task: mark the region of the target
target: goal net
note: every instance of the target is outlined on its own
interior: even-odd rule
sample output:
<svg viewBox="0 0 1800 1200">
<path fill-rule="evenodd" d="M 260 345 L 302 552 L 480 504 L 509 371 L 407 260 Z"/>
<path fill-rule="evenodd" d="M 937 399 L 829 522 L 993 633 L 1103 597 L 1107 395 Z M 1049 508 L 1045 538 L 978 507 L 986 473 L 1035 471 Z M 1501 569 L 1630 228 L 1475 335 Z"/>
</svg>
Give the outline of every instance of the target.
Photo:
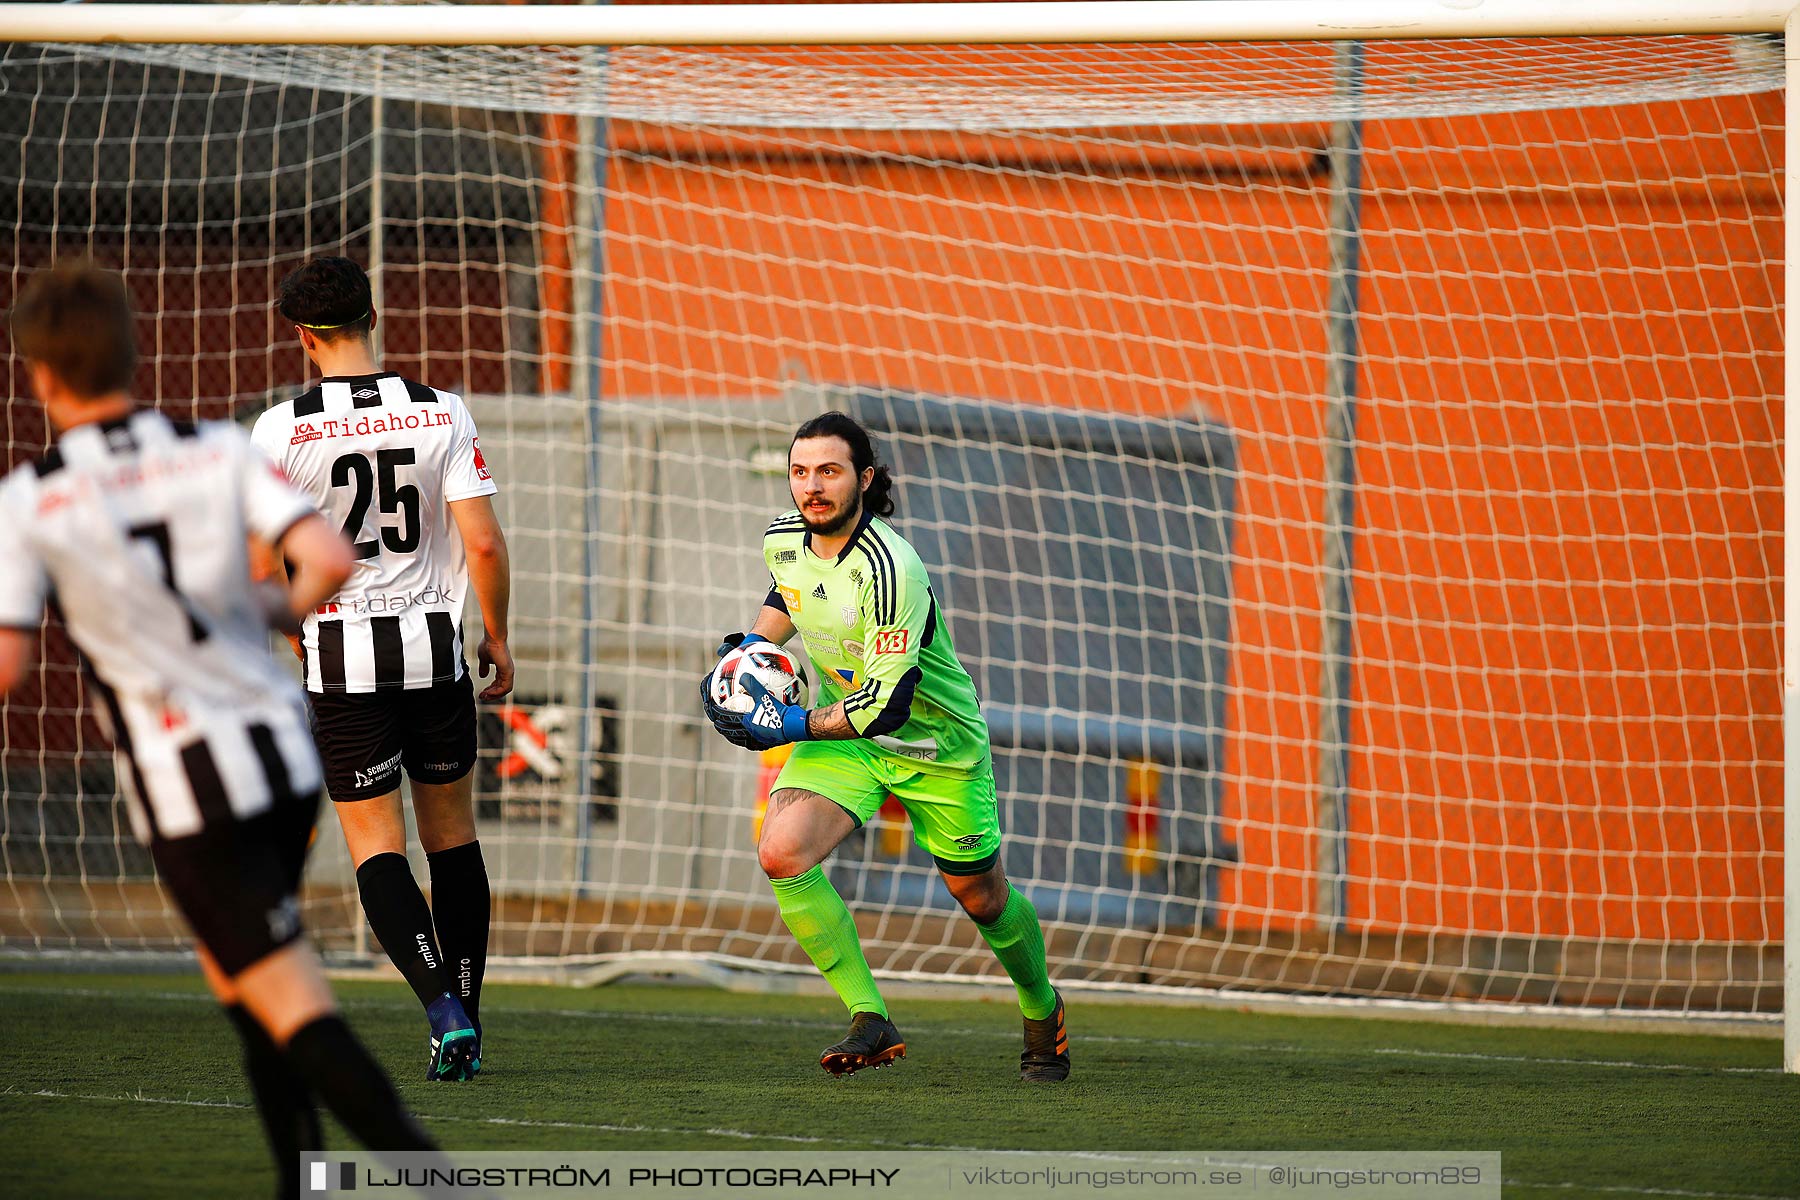
<svg viewBox="0 0 1800 1200">
<path fill-rule="evenodd" d="M 919 549 L 992 724 L 1008 876 L 1036 902 L 1058 980 L 1119 989 L 1285 993 L 1718 1015 L 1781 1009 L 1781 43 L 1760 35 L 1327 44 L 515 49 L 9 45 L 0 51 L 0 305 L 50 260 L 83 254 L 124 272 L 140 313 L 140 398 L 177 415 L 247 420 L 309 379 L 300 346 L 269 306 L 278 279 L 312 254 L 345 253 L 373 269 L 386 366 L 465 395 L 480 425 L 513 555 L 517 694 L 483 713 L 477 813 L 496 898 L 494 950 L 504 964 L 557 968 L 810 970 L 781 924 L 753 845 L 773 763 L 725 745 L 696 711 L 696 689 L 720 634 L 746 626 L 766 589 L 759 532 L 784 507 L 787 436 L 805 416 L 843 408 L 872 428 L 898 476 L 897 529 Z M 0 948 L 33 956 L 173 950 L 182 934 L 124 820 L 108 755 L 64 637 L 50 624 L 38 670 L 0 709 Z M 913 980 L 996 976 L 992 958 L 890 806 L 827 863 L 879 975 Z M 307 921 L 330 952 L 370 952 L 339 831 L 325 814 L 308 877 Z M 11 346 L 0 466 L 27 462 L 48 440 Z"/>
</svg>

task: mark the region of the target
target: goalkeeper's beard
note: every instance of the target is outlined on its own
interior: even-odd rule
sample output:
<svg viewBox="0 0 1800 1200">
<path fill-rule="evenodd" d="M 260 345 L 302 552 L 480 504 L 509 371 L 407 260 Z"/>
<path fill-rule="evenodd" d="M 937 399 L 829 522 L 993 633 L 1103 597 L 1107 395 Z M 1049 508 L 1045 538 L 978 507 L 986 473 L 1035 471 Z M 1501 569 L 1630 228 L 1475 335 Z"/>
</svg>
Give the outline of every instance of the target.
<svg viewBox="0 0 1800 1200">
<path fill-rule="evenodd" d="M 854 494 L 844 510 L 821 521 L 816 521 L 809 516 L 804 508 L 798 509 L 809 534 L 821 537 L 833 537 L 847 530 L 860 517 L 862 496 L 859 492 Z"/>
</svg>

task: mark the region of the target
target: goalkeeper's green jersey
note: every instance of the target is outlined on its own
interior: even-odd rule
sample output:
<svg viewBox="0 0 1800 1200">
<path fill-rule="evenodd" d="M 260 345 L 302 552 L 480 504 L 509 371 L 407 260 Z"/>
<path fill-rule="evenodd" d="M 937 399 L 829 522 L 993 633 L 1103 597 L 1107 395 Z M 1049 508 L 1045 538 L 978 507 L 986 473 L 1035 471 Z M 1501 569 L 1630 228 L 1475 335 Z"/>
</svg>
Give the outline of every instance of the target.
<svg viewBox="0 0 1800 1200">
<path fill-rule="evenodd" d="M 786 612 L 802 639 L 817 682 L 812 707 L 825 708 L 842 699 L 851 725 L 876 748 L 924 772 L 967 779 L 991 770 L 989 736 L 972 679 L 959 661 L 923 565 L 914 549 L 884 522 L 866 512 L 841 554 L 822 560 L 809 547 L 811 538 L 798 511 L 778 517 L 765 533 L 764 556 L 774 582 L 766 604 Z"/>
</svg>

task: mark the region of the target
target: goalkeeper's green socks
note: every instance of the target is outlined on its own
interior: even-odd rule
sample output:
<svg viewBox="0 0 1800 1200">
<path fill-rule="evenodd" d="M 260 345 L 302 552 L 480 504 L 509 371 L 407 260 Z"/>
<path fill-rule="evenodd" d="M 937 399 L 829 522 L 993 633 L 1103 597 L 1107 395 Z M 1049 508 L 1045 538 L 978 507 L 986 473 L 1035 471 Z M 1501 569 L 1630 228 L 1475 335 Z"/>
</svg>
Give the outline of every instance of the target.
<svg viewBox="0 0 1800 1200">
<path fill-rule="evenodd" d="M 770 880 L 785 924 L 852 1013 L 867 1012 L 887 1018 L 887 1010 L 862 952 L 854 921 L 848 909 L 818 865 L 796 877 Z"/>
<path fill-rule="evenodd" d="M 992 924 L 975 924 L 1014 983 L 1018 993 L 1021 1011 L 1026 1018 L 1036 1020 L 1046 1019 L 1056 1008 L 1056 994 L 1049 980 L 1043 936 L 1036 911 L 1024 894 L 1009 886 L 1009 898 L 1001 914 Z"/>
</svg>

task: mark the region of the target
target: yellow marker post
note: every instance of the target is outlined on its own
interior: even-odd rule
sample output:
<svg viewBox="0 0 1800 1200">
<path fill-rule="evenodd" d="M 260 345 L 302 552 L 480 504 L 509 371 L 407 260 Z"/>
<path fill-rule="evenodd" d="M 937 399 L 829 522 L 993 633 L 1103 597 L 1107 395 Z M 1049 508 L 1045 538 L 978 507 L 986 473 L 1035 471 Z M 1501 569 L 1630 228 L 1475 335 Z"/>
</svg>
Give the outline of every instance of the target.
<svg viewBox="0 0 1800 1200">
<path fill-rule="evenodd" d="M 879 842 L 880 852 L 886 857 L 897 859 L 904 856 L 906 845 L 906 831 L 908 819 L 905 809 L 891 793 L 883 802 L 878 814 L 881 826 Z"/>
<path fill-rule="evenodd" d="M 753 821 L 753 843 L 759 843 L 773 784 L 791 755 L 793 748 L 792 743 L 760 751 L 761 766 L 759 774 L 759 785 Z"/>
<path fill-rule="evenodd" d="M 1149 760 L 1132 760 L 1127 764 L 1124 862 L 1128 872 L 1134 875 L 1148 874 L 1155 869 L 1160 856 L 1158 807 L 1162 773 L 1159 765 Z"/>
</svg>

